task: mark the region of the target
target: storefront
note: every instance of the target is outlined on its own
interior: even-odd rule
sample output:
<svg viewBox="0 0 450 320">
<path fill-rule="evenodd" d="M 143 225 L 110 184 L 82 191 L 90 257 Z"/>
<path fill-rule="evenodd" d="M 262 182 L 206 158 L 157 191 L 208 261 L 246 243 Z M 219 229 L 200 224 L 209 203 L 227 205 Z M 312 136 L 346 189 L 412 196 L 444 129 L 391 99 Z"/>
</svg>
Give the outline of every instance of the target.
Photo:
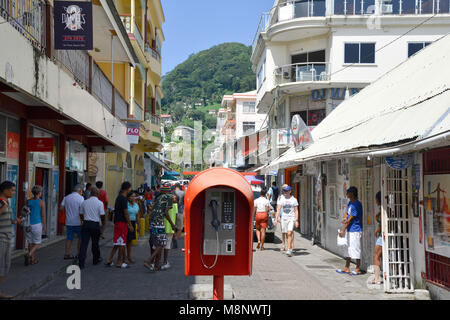
<svg viewBox="0 0 450 320">
<path fill-rule="evenodd" d="M 87 148 L 81 143 L 75 140 L 70 139 L 66 141 L 66 151 L 65 166 L 66 170 L 65 175 L 65 184 L 66 182 L 65 191 L 66 196 L 72 192 L 74 187 L 78 184 L 84 185 L 87 180 Z"/>
<path fill-rule="evenodd" d="M 423 176 L 424 218 L 423 222 L 424 228 L 424 236 L 426 267 L 425 279 L 432 284 L 450 290 L 450 211 L 449 207 L 450 201 L 450 147 L 429 150 L 423 154 Z"/>
<path fill-rule="evenodd" d="M 18 182 L 19 158 L 20 128 L 20 124 L 19 119 L 0 113 L 0 182 L 7 180 L 14 182 L 17 186 Z M 10 199 L 10 204 L 13 210 L 13 220 L 16 216 L 17 212 L 17 191 L 14 198 Z M 15 246 L 15 241 L 16 227 L 14 224 L 13 229 L 13 239 L 11 243 L 13 249 Z"/>
</svg>

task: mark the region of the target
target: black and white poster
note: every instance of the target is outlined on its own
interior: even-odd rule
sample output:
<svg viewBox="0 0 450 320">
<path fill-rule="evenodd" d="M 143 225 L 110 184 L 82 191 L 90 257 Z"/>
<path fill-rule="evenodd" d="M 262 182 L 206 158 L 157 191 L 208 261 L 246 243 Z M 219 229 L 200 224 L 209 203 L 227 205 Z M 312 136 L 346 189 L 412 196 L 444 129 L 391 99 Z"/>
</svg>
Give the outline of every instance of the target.
<svg viewBox="0 0 450 320">
<path fill-rule="evenodd" d="M 54 47 L 58 50 L 93 50 L 93 27 L 92 6 L 92 2 L 72 1 L 54 1 Z"/>
</svg>

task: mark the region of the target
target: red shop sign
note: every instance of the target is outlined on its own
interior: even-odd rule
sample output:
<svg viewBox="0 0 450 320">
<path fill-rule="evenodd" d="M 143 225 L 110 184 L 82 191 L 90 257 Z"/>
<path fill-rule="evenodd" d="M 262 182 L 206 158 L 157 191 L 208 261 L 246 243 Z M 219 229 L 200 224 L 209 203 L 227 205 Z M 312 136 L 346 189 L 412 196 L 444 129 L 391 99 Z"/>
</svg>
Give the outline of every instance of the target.
<svg viewBox="0 0 450 320">
<path fill-rule="evenodd" d="M 53 138 L 28 138 L 28 150 L 26 151 L 33 152 L 53 152 Z"/>
</svg>

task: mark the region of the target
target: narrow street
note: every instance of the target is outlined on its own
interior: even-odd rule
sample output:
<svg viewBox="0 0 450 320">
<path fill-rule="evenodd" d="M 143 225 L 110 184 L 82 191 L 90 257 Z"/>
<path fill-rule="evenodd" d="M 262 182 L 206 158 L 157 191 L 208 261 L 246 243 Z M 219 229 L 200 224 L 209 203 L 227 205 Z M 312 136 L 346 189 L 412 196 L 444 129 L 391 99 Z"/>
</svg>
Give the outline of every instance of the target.
<svg viewBox="0 0 450 320">
<path fill-rule="evenodd" d="M 138 245 L 133 248 L 133 255 L 137 263 L 127 270 L 102 265 L 92 266 L 89 253 L 85 269 L 81 272 L 81 290 L 69 290 L 66 285 L 69 274 L 65 274 L 65 268 L 71 263 L 62 259 L 64 241 L 44 248 L 39 252 L 40 264 L 24 267 L 22 257 L 14 258 L 10 275 L 5 281 L 3 287 L 6 292 L 15 294 L 17 300 L 104 300 L 177 300 L 190 298 L 189 291 L 192 284 L 212 284 L 212 277 L 185 277 L 184 272 L 184 252 L 180 251 L 184 243 L 180 240 L 178 249 L 170 250 L 169 261 L 172 267 L 168 270 L 152 273 L 143 267 L 143 262 L 149 255 L 147 236 L 139 240 Z M 357 277 L 339 274 L 334 271 L 342 266 L 342 259 L 316 246 L 312 246 L 310 241 L 303 238 L 297 232 L 295 240 L 295 252 L 291 258 L 279 252 L 281 242 L 279 233 L 275 238 L 275 243 L 267 243 L 265 251 L 254 252 L 253 273 L 251 277 L 225 277 L 225 286 L 230 285 L 233 292 L 233 299 L 242 300 L 343 300 L 414 299 L 414 295 L 386 295 L 380 287 L 368 287 L 367 282 L 372 275 L 366 274 Z M 101 241 L 101 251 L 105 260 L 112 247 L 110 239 L 112 226 L 110 224 L 105 239 Z M 21 287 L 21 293 L 10 291 Z M 43 286 L 37 288 L 39 282 L 46 282 Z"/>
</svg>

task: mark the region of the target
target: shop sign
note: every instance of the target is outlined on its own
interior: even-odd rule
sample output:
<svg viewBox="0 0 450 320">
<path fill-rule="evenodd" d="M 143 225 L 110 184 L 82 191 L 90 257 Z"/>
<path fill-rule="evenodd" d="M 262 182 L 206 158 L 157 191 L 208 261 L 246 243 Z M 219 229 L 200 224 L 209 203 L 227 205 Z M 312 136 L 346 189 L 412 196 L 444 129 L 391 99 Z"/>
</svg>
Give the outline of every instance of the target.
<svg viewBox="0 0 450 320">
<path fill-rule="evenodd" d="M 292 137 L 295 148 L 296 151 L 300 151 L 304 149 L 309 146 L 312 142 L 312 138 L 310 132 L 308 128 L 300 116 L 301 115 L 294 115 L 292 119 L 291 125 Z"/>
<path fill-rule="evenodd" d="M 53 147 L 54 145 L 53 138 L 46 138 L 42 137 L 34 138 L 29 137 L 27 143 L 28 141 L 28 146 L 27 151 L 30 152 L 53 152 Z"/>
<path fill-rule="evenodd" d="M 54 45 L 56 50 L 93 50 L 93 27 L 92 6 L 92 2 L 76 1 L 54 1 Z"/>
<path fill-rule="evenodd" d="M 131 144 L 138 144 L 139 142 L 139 136 L 140 124 L 138 123 L 130 122 L 128 123 L 127 124 L 127 129 L 126 133 L 128 142 Z"/>
<path fill-rule="evenodd" d="M 11 132 L 7 132 L 7 158 L 12 159 L 18 159 L 19 157 L 19 134 L 18 134 Z"/>
<path fill-rule="evenodd" d="M 406 169 L 412 166 L 414 159 L 414 155 L 412 154 L 408 154 L 406 155 L 397 156 L 391 157 L 386 157 L 385 160 L 388 166 L 395 170 L 401 170 Z"/>
</svg>

